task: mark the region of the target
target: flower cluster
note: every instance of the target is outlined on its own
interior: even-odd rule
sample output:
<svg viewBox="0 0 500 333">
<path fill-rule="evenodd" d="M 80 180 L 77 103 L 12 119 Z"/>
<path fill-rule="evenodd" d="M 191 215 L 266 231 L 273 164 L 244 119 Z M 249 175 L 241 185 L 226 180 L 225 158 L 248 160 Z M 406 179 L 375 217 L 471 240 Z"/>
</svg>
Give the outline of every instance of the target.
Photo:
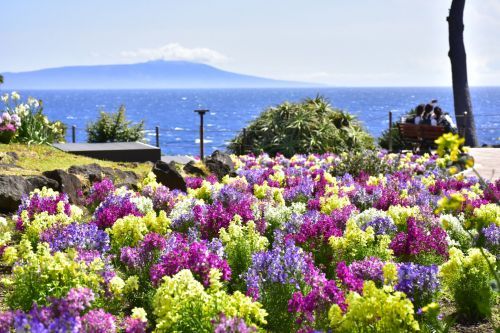
<svg viewBox="0 0 500 333">
<path fill-rule="evenodd" d="M 298 155 L 291 157 L 262 155 L 233 157 L 235 173 L 222 178 L 187 178 L 187 192 L 171 190 L 156 181 L 152 173 L 139 183 L 137 192 L 123 187 L 117 188 L 108 178 L 93 184 L 85 202 L 89 213 L 69 204 L 67 195 L 46 189 L 24 196 L 16 217 L 0 218 L 0 252 L 2 265 L 12 265 L 12 274 L 0 280 L 10 310 L 0 314 L 0 327 L 12 331 L 20 325 L 31 325 L 31 330 L 50 330 L 48 322 L 76 331 L 107 332 L 231 332 L 288 331 L 292 332 L 415 331 L 422 327 L 431 331 L 440 331 L 439 303 L 444 295 L 452 300 L 459 320 L 475 321 L 490 317 L 497 300 L 494 288 L 499 247 L 500 213 L 496 196 L 500 191 L 500 182 L 490 183 L 460 174 L 452 177 L 442 171 L 439 157 L 379 152 L 370 157 L 378 166 L 363 162 L 354 167 L 348 155 Z M 92 304 L 72 310 L 70 303 L 80 304 L 76 294 L 92 293 Z M 447 144 L 449 154 L 456 150 L 455 138 Z"/>
<path fill-rule="evenodd" d="M 226 281 L 230 279 L 231 275 L 231 270 L 226 260 L 220 258 L 217 254 L 210 251 L 206 241 L 199 241 L 189 242 L 186 238 L 179 234 L 172 234 L 169 246 L 159 260 L 159 263 L 151 267 L 151 281 L 156 285 L 160 282 L 162 277 L 174 275 L 184 269 L 188 269 L 207 287 L 210 283 L 210 271 L 217 268 L 222 274 L 222 279 Z"/>
</svg>

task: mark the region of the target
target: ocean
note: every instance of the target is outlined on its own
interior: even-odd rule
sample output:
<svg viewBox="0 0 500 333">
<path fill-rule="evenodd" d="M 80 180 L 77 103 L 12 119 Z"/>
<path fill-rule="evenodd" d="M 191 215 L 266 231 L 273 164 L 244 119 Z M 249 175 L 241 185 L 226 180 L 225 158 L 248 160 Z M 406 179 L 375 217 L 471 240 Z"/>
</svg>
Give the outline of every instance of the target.
<svg viewBox="0 0 500 333">
<path fill-rule="evenodd" d="M 160 126 L 160 144 L 163 154 L 173 155 L 182 154 L 191 154 L 196 155 L 199 151 L 199 116 L 192 110 L 199 109 L 209 109 L 205 117 L 205 152 L 209 153 L 217 149 L 225 149 L 227 142 L 266 108 L 287 101 L 298 101 L 307 97 L 314 97 L 319 94 L 328 98 L 333 106 L 347 111 L 357 116 L 369 132 L 377 138 L 388 125 L 388 112 L 393 111 L 393 119 L 397 120 L 403 115 L 418 104 L 437 99 L 444 111 L 453 115 L 453 100 L 451 88 L 308 88 L 304 89 L 215 89 L 179 90 L 47 90 L 19 91 L 23 97 L 32 96 L 43 100 L 45 112 L 51 120 L 62 120 L 68 127 L 67 141 L 71 142 L 71 126 L 76 125 L 76 142 L 86 142 L 85 129 L 88 123 L 95 120 L 101 110 L 116 111 L 121 104 L 125 105 L 127 117 L 134 121 L 145 120 L 146 140 L 155 145 L 155 127 Z M 471 88 L 473 107 L 480 144 L 500 144 L 500 87 Z"/>
</svg>

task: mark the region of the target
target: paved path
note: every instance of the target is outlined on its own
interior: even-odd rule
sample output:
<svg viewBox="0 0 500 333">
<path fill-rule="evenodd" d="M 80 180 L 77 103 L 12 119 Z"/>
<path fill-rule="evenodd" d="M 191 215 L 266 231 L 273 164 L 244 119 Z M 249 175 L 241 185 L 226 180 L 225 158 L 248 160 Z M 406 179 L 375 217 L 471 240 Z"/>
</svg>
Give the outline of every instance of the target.
<svg viewBox="0 0 500 333">
<path fill-rule="evenodd" d="M 193 157 L 186 155 L 163 155 L 162 157 L 161 155 L 161 160 L 167 163 L 169 163 L 173 161 L 180 164 L 186 164 L 194 159 Z"/>
<path fill-rule="evenodd" d="M 500 178 L 500 148 L 470 148 L 470 155 L 474 156 L 475 162 L 475 168 L 482 177 L 488 180 L 495 180 Z M 466 174 L 475 174 L 471 171 L 467 171 Z"/>
</svg>

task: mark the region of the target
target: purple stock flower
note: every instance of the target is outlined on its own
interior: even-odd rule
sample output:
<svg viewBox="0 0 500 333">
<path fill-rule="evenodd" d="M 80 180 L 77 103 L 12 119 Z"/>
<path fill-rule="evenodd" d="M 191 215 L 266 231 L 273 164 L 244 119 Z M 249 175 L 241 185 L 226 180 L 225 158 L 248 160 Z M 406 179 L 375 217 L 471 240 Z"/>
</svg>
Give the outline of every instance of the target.
<svg viewBox="0 0 500 333">
<path fill-rule="evenodd" d="M 123 324 L 125 332 L 126 333 L 145 333 L 146 331 L 147 326 L 147 322 L 143 322 L 143 321 L 137 318 L 128 317 L 124 320 Z"/>
<path fill-rule="evenodd" d="M 484 237 L 485 242 L 484 245 L 490 252 L 494 253 L 498 253 L 500 246 L 500 226 L 498 226 L 494 223 L 491 223 L 488 227 L 484 227 L 482 230 Z"/>
<path fill-rule="evenodd" d="M 131 200 L 131 193 L 127 193 L 123 195 L 112 194 L 106 197 L 106 198 L 99 206 L 94 213 L 92 219 L 92 223 L 96 224 L 100 229 L 105 229 L 112 226 L 118 219 L 129 215 L 144 216 L 137 207 Z"/>
<path fill-rule="evenodd" d="M 135 247 L 123 247 L 121 250 L 120 261 L 124 264 L 131 269 L 139 269 L 148 267 L 155 262 L 161 252 L 165 249 L 167 245 L 167 241 L 160 234 L 154 233 L 148 233 L 139 244 Z"/>
<path fill-rule="evenodd" d="M 81 317 L 82 325 L 85 332 L 92 333 L 114 333 L 117 329 L 114 316 L 108 313 L 101 309 L 95 309 L 97 310 L 92 310 Z"/>
<path fill-rule="evenodd" d="M 110 247 L 110 242 L 108 234 L 106 232 L 99 230 L 95 224 L 81 223 L 83 224 L 73 223 L 66 226 L 56 226 L 43 232 L 40 237 L 41 241 L 49 243 L 50 247 L 52 251 L 63 251 L 69 248 L 74 248 L 84 250 L 96 250 L 102 253 L 107 252 Z"/>
<path fill-rule="evenodd" d="M 107 196 L 114 192 L 115 187 L 112 181 L 105 177 L 102 181 L 93 183 L 93 184 L 85 201 L 86 205 L 96 207 L 105 200 Z"/>
<path fill-rule="evenodd" d="M 32 309 L 27 312 L 23 312 L 19 310 L 6 315 L 4 314 L 0 315 L 0 332 L 10 332 L 12 328 L 17 332 L 25 332 L 28 327 L 30 332 L 73 332 L 77 333 L 82 331 L 82 323 L 80 314 L 90 307 L 91 303 L 94 299 L 94 294 L 90 289 L 84 288 L 75 288 L 70 290 L 66 297 L 58 299 L 56 298 L 49 298 L 50 306 L 40 307 L 34 303 Z"/>
<path fill-rule="evenodd" d="M 219 322 L 215 322 L 214 333 L 250 333 L 257 331 L 256 327 L 248 326 L 243 319 L 236 317 L 227 317 L 223 314 L 220 314 L 218 321 Z"/>
<path fill-rule="evenodd" d="M 365 231 L 368 227 L 372 227 L 376 235 L 381 235 L 386 234 L 391 235 L 397 232 L 397 228 L 393 221 L 390 218 L 386 217 L 377 217 L 362 226 L 361 229 Z"/>
<path fill-rule="evenodd" d="M 63 202 L 63 211 L 67 216 L 71 216 L 71 206 L 69 202 L 69 198 L 67 194 L 63 193 L 56 194 L 51 196 L 42 196 L 38 193 L 34 193 L 31 197 L 26 195 L 22 199 L 21 204 L 18 209 L 18 219 L 16 225 L 17 230 L 23 231 L 24 227 L 23 226 L 27 221 L 22 220 L 21 211 L 27 211 L 30 219 L 36 214 L 40 213 L 45 212 L 51 215 L 56 215 L 58 212 L 58 206 L 59 202 Z"/>
<path fill-rule="evenodd" d="M 296 246 L 292 240 L 286 240 L 284 245 L 276 241 L 275 242 L 272 250 L 255 253 L 252 257 L 252 264 L 246 274 L 246 278 L 248 294 L 255 299 L 258 299 L 262 288 L 266 285 L 275 283 L 282 284 L 290 284 L 295 286 L 299 290 L 299 282 L 304 281 L 306 274 L 312 274 L 308 269 L 312 266 L 307 265 L 313 260 L 302 249 Z"/>
<path fill-rule="evenodd" d="M 408 297 L 414 303 L 416 308 L 419 308 L 431 302 L 439 287 L 438 272 L 438 267 L 435 265 L 427 266 L 410 263 L 403 263 L 398 265 L 398 282 L 394 289 L 404 292 Z"/>
<path fill-rule="evenodd" d="M 441 227 L 434 227 L 428 232 L 418 225 L 416 220 L 410 217 L 407 221 L 407 232 L 399 232 L 392 240 L 390 246 L 396 256 L 401 256 L 405 258 L 409 256 L 416 256 L 422 253 L 432 252 L 445 258 L 448 256 L 448 244 L 446 240 L 447 234 Z"/>
<path fill-rule="evenodd" d="M 159 263 L 152 266 L 150 270 L 151 281 L 156 285 L 160 282 L 162 277 L 167 275 L 170 276 L 174 275 L 183 269 L 190 269 L 194 276 L 198 278 L 205 286 L 209 286 L 210 282 L 210 270 L 213 268 L 218 269 L 222 274 L 222 280 L 227 281 L 231 278 L 231 271 L 227 262 L 216 254 L 211 252 L 208 247 L 206 241 L 197 241 L 189 243 L 185 238 L 173 235 L 175 242 L 168 244 L 163 255 L 159 258 Z"/>
</svg>

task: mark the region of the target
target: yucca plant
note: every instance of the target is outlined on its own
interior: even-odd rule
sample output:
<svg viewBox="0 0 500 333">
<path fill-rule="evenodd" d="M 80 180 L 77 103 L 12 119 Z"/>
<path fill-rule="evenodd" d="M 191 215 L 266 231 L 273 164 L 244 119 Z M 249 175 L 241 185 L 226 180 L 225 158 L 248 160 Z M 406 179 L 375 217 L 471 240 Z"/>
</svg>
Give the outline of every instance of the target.
<svg viewBox="0 0 500 333">
<path fill-rule="evenodd" d="M 277 106 L 268 108 L 243 131 L 238 134 L 229 145 L 229 150 L 235 153 L 250 152 L 257 154 L 265 152 L 273 156 L 279 153 L 289 157 L 295 154 L 316 153 L 324 153 L 328 152 L 339 153 L 347 151 L 359 151 L 374 148 L 373 139 L 364 129 L 355 116 L 341 110 L 333 108 L 327 99 L 321 96 L 313 98 L 308 98 L 298 103 L 285 102 Z"/>
</svg>

